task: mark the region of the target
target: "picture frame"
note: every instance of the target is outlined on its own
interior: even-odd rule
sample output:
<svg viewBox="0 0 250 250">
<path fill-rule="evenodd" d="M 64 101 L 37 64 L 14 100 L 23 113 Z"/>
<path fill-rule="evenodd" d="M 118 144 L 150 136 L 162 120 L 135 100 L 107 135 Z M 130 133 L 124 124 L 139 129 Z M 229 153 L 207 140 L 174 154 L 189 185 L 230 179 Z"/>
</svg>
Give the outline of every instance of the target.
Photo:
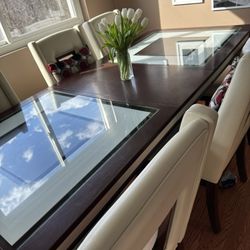
<svg viewBox="0 0 250 250">
<path fill-rule="evenodd" d="M 250 6 L 250 0 L 212 0 L 212 10 L 223 10 L 234 9 L 249 8 Z"/>
<path fill-rule="evenodd" d="M 194 4 L 203 3 L 203 0 L 172 0 L 172 5 L 181 5 Z"/>
</svg>

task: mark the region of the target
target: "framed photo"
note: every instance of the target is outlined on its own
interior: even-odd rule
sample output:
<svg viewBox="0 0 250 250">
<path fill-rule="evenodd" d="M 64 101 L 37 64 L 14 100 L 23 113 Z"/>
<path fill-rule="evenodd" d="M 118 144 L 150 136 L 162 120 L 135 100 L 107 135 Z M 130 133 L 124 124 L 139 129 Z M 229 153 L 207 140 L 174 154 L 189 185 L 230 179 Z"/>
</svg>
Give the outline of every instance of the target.
<svg viewBox="0 0 250 250">
<path fill-rule="evenodd" d="M 203 0 L 172 0 L 172 5 L 179 5 L 192 4 L 203 3 Z"/>
<path fill-rule="evenodd" d="M 178 65 L 191 66 L 198 66 L 204 63 L 206 59 L 206 55 L 205 40 L 197 40 L 191 41 L 187 40 L 185 41 L 178 41 L 176 44 L 176 49 Z"/>
<path fill-rule="evenodd" d="M 215 10 L 219 10 L 234 9 L 245 8 L 249 8 L 250 6 L 250 0 L 212 0 L 212 9 Z"/>
</svg>

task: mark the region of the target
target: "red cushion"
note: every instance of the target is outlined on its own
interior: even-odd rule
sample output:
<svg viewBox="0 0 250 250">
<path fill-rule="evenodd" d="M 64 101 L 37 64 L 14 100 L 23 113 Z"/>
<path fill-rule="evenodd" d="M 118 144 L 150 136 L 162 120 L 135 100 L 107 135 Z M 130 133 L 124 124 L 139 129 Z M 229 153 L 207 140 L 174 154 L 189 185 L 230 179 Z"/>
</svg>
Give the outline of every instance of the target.
<svg viewBox="0 0 250 250">
<path fill-rule="evenodd" d="M 210 107 L 215 110 L 218 111 L 221 105 L 227 90 L 230 83 L 232 79 L 233 75 L 235 71 L 235 69 L 238 63 L 240 58 L 239 57 L 235 57 L 233 61 L 232 60 L 231 68 L 230 72 L 227 74 L 222 82 L 222 83 L 217 89 L 214 93 L 210 101 L 209 106 Z"/>
<path fill-rule="evenodd" d="M 90 66 L 94 61 L 93 57 L 92 57 L 88 47 L 86 46 L 82 48 L 81 48 L 78 53 L 73 53 L 71 57 L 66 59 L 61 59 L 54 63 L 50 64 L 47 65 L 48 70 L 55 78 L 57 82 L 61 81 L 61 80 L 71 76 L 76 73 L 83 71 L 89 68 Z"/>
<path fill-rule="evenodd" d="M 229 85 L 225 84 L 226 85 L 220 85 L 215 92 L 212 97 L 210 101 L 209 106 L 210 107 L 215 110 L 218 111 L 222 102 L 226 92 Z"/>
</svg>

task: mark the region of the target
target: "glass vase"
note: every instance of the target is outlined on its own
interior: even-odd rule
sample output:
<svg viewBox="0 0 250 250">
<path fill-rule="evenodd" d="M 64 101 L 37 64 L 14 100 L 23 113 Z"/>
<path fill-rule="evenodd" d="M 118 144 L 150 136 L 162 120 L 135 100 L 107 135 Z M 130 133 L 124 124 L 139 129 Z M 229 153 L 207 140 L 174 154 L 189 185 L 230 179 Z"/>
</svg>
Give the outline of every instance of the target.
<svg viewBox="0 0 250 250">
<path fill-rule="evenodd" d="M 122 80 L 124 81 L 132 79 L 134 77 L 132 65 L 131 61 L 130 56 L 127 50 L 124 51 L 116 53 L 118 66 L 119 68 L 121 81 Z"/>
</svg>

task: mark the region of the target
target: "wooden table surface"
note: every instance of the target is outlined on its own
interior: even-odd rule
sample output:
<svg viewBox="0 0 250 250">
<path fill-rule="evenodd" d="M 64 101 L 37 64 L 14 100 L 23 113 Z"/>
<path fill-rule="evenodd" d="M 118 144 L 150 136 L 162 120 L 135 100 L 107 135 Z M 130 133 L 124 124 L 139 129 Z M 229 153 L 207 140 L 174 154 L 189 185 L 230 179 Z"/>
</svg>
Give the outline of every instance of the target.
<svg viewBox="0 0 250 250">
<path fill-rule="evenodd" d="M 141 164 L 163 137 L 167 135 L 180 119 L 184 113 L 199 97 L 202 93 L 214 80 L 239 51 L 248 37 L 248 33 L 242 33 L 234 37 L 203 66 L 199 67 L 193 67 L 136 64 L 133 65 L 134 77 L 131 81 L 121 82 L 117 65 L 107 64 L 97 69 L 77 75 L 63 81 L 53 89 L 60 91 L 97 97 L 129 104 L 157 108 L 158 112 L 105 162 L 94 174 L 73 193 L 69 195 L 66 201 L 62 204 L 58 204 L 48 216 L 40 222 L 38 226 L 32 229 L 14 246 L 19 249 L 46 249 L 55 248 L 60 246 L 64 249 L 77 239 L 78 235 L 83 235 L 92 225 L 102 208 L 106 209 L 110 201 L 133 177 L 139 171 L 143 168 Z M 0 248 L 7 249 L 14 249 L 0 238 Z"/>
</svg>

